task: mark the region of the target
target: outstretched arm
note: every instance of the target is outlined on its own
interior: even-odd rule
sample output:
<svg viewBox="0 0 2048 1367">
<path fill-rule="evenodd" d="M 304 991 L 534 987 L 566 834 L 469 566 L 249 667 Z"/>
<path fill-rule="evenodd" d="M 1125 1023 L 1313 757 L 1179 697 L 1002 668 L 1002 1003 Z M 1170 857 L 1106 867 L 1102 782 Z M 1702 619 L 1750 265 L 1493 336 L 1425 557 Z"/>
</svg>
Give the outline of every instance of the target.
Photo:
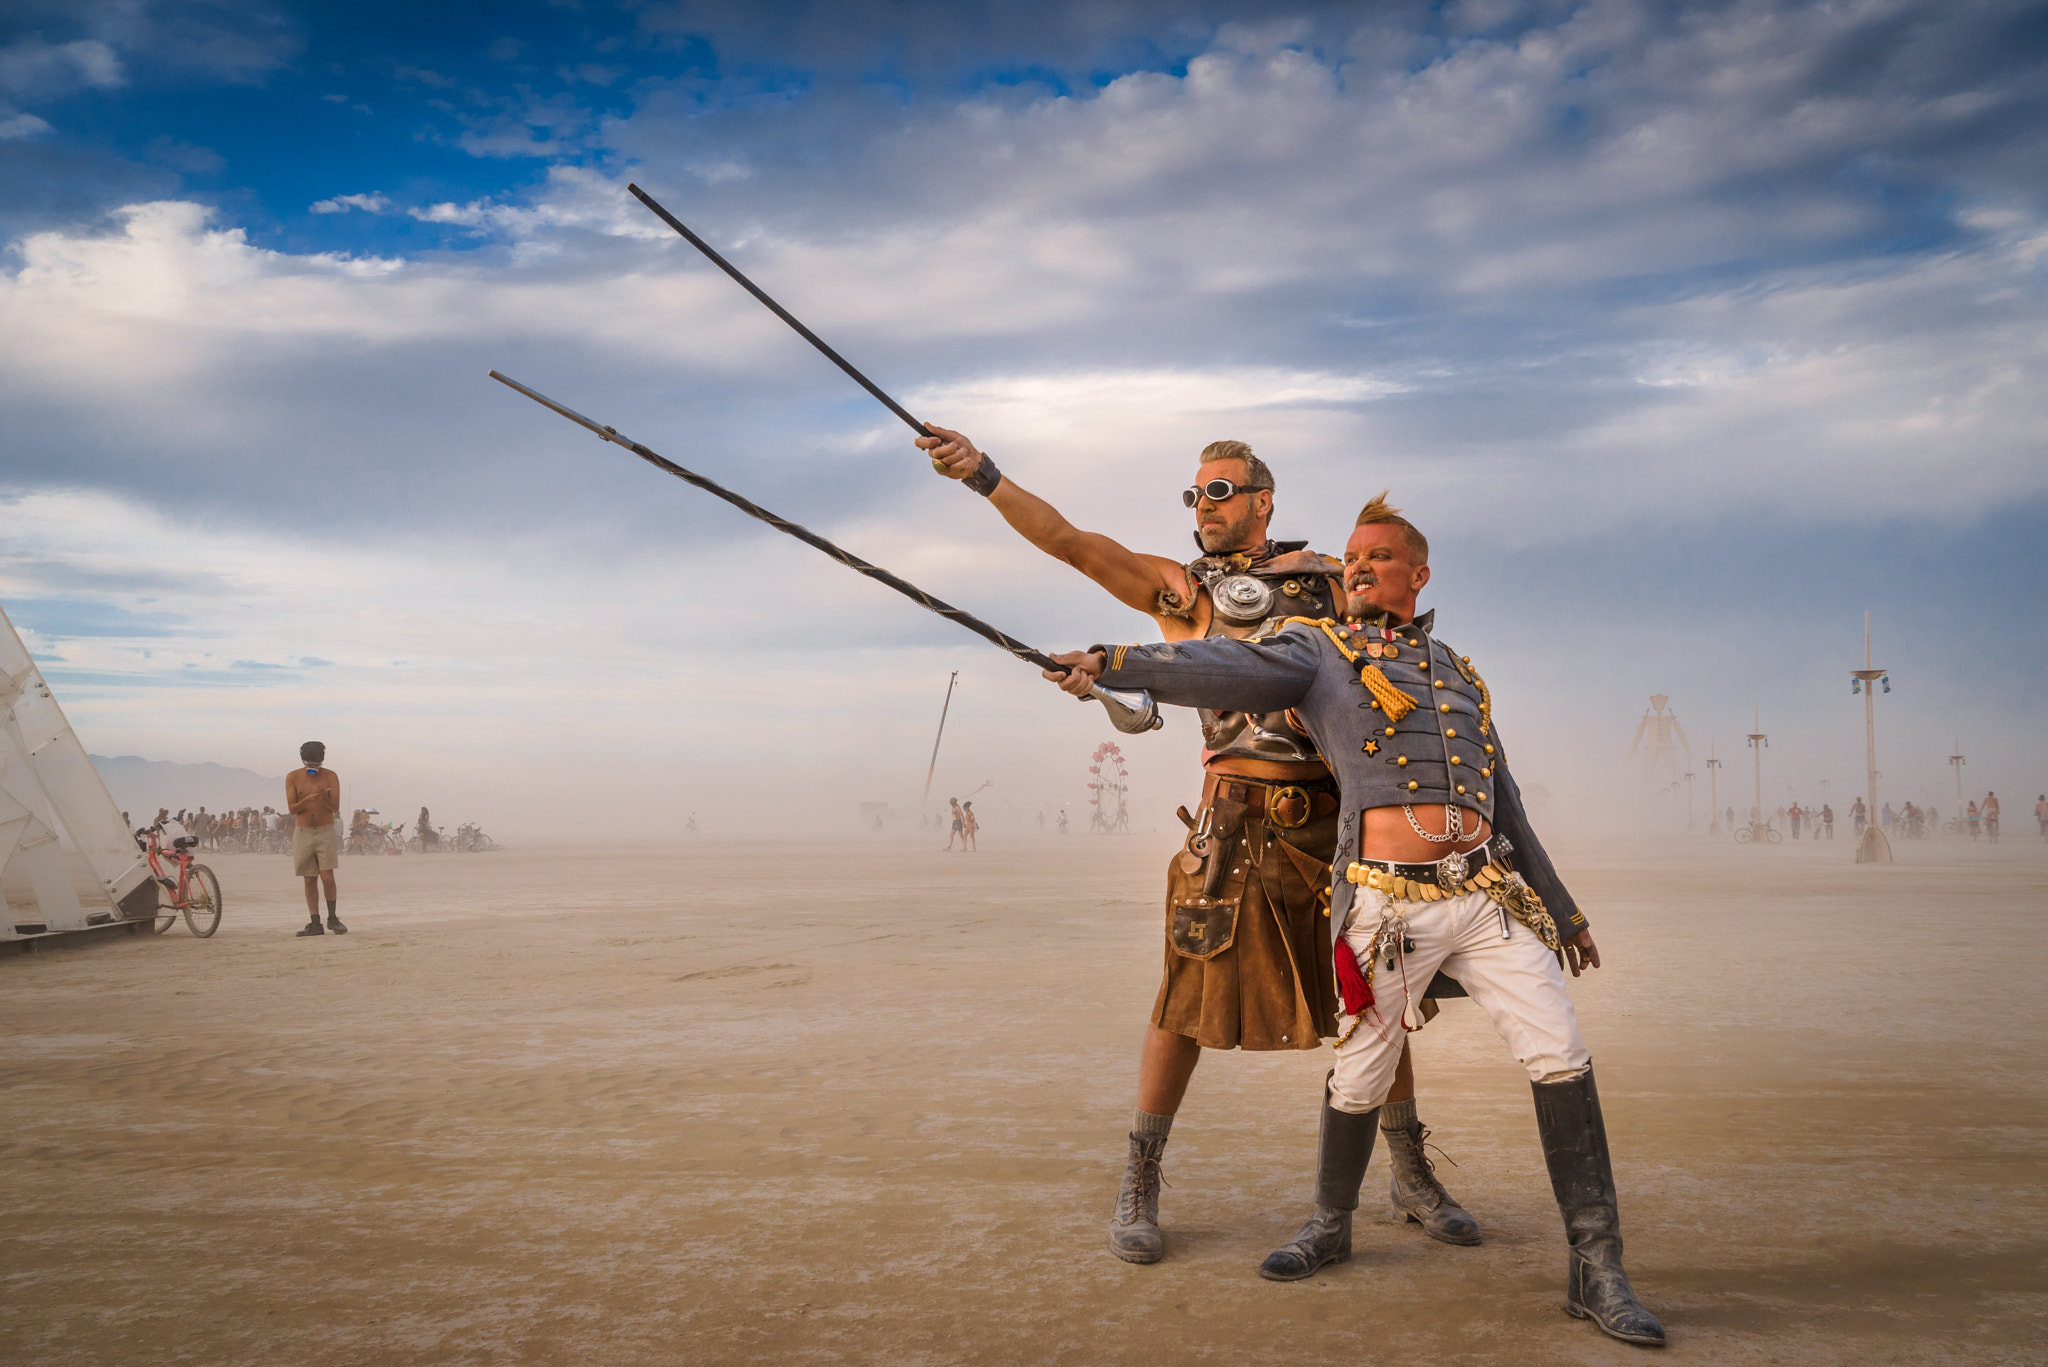
<svg viewBox="0 0 2048 1367">
<path fill-rule="evenodd" d="M 1161 616 L 1162 591 L 1171 591 L 1174 604 L 1187 605 L 1193 598 L 1183 567 L 1167 558 L 1136 553 L 1103 534 L 1078 530 L 1045 500 L 1022 489 L 1011 479 L 1001 476 L 988 498 L 1005 520 L 1032 545 L 1080 571 L 1125 605 L 1154 616 Z M 985 457 L 964 434 L 930 423 L 926 424 L 938 437 L 915 440 L 949 479 L 966 480 L 982 469 Z"/>
<path fill-rule="evenodd" d="M 1104 647 L 1052 656 L 1067 672 L 1044 671 L 1044 677 L 1082 697 L 1095 682 L 1111 690 L 1146 690 L 1162 703 L 1259 714 L 1295 707 L 1305 699 L 1321 663 L 1320 635 L 1296 626 L 1270 638 L 1248 641 L 1224 637 L 1147 645 Z"/>
</svg>

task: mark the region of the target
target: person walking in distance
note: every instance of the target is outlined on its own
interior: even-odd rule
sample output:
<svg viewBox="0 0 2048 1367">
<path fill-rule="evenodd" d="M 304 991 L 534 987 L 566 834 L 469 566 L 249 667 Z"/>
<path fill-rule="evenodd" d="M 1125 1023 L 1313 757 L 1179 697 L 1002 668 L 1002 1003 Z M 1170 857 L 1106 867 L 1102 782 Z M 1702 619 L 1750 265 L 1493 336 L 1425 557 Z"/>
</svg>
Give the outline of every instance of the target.
<svg viewBox="0 0 2048 1367">
<path fill-rule="evenodd" d="M 979 850 L 976 838 L 978 831 L 978 821 L 972 809 L 971 800 L 962 804 L 962 823 L 963 852 Z"/>
<path fill-rule="evenodd" d="M 1834 814 L 1830 805 L 1824 803 L 1820 811 L 1821 830 L 1823 838 L 1831 841 L 1834 837 Z"/>
<path fill-rule="evenodd" d="M 340 781 L 334 771 L 324 767 L 325 746 L 321 741 L 308 741 L 299 748 L 303 767 L 293 770 L 286 778 L 287 809 L 295 821 L 292 845 L 295 872 L 303 879 L 310 921 L 297 935 L 316 936 L 329 932 L 345 935 L 347 928 L 336 915 L 337 893 L 335 874 L 341 847 L 338 818 L 341 795 Z M 318 900 L 324 891 L 328 916 L 324 929 L 320 918 Z"/>
<path fill-rule="evenodd" d="M 1997 843 L 1999 834 L 2000 805 L 1995 792 L 1988 792 L 1981 809 L 1987 839 L 1991 843 Z"/>
<path fill-rule="evenodd" d="M 2040 834 L 2043 841 L 2048 841 L 2048 793 L 2044 793 L 2038 796 L 2035 811 Z"/>
<path fill-rule="evenodd" d="M 963 809 L 958 798 L 949 798 L 951 813 L 951 822 L 946 850 L 951 852 L 956 837 L 960 839 L 962 852 L 966 851 L 966 841 Z"/>
</svg>

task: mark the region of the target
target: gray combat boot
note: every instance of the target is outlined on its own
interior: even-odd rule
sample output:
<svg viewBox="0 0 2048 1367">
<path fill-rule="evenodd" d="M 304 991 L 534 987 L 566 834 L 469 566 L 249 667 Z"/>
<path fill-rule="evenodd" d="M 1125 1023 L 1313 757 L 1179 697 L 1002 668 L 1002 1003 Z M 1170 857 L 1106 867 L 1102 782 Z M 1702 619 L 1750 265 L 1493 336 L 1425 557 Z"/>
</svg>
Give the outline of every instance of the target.
<svg viewBox="0 0 2048 1367">
<path fill-rule="evenodd" d="M 1114 1254 L 1125 1261 L 1142 1264 L 1156 1263 L 1163 1257 L 1163 1239 L 1157 1224 L 1161 1176 L 1161 1161 L 1167 1136 L 1147 1136 L 1134 1132 L 1129 1135 L 1130 1152 L 1108 1231 L 1109 1245 Z"/>
<path fill-rule="evenodd" d="M 1321 1117 L 1314 1214 L 1291 1243 L 1268 1256 L 1257 1271 L 1263 1279 L 1292 1282 L 1308 1278 L 1326 1264 L 1347 1262 L 1352 1255 L 1352 1220 L 1378 1128 L 1378 1109 L 1357 1116 L 1331 1107 L 1327 1087 Z"/>
<path fill-rule="evenodd" d="M 1482 1243 L 1480 1230 L 1472 1216 L 1457 1204 L 1434 1173 L 1434 1165 L 1424 1148 L 1429 1132 L 1420 1122 L 1411 1118 L 1403 1128 L 1384 1128 L 1392 1171 L 1390 1197 L 1395 1222 L 1417 1222 L 1431 1238 L 1451 1245 L 1472 1246 Z M 1412 1118 L 1412 1102 L 1402 1104 Z M 1383 1107 L 1382 1122 L 1388 1117 Z"/>
<path fill-rule="evenodd" d="M 1576 1318 L 1592 1319 L 1603 1332 L 1625 1342 L 1663 1347 L 1666 1338 L 1660 1322 L 1636 1298 L 1623 1267 L 1617 1196 L 1602 1115 L 1591 1069 L 1579 1078 L 1559 1083 L 1531 1083 L 1546 1162 L 1565 1224 L 1570 1251 L 1566 1312 Z"/>
</svg>

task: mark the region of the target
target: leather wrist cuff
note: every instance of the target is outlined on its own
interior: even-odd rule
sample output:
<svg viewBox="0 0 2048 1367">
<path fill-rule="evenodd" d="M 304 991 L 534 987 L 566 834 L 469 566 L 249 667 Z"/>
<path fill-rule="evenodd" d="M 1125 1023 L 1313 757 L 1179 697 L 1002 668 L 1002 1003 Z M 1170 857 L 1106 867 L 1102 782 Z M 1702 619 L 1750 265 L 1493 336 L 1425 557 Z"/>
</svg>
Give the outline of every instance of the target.
<svg viewBox="0 0 2048 1367">
<path fill-rule="evenodd" d="M 975 472 L 961 480 L 965 487 L 984 497 L 990 496 L 1002 479 L 1002 475 L 985 451 Z"/>
</svg>

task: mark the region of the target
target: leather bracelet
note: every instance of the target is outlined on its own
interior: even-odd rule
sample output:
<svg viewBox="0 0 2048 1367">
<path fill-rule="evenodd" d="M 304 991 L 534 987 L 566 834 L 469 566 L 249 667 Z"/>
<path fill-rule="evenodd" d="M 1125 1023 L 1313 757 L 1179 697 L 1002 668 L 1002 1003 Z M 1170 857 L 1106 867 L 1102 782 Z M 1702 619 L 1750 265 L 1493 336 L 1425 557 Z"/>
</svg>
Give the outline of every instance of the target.
<svg viewBox="0 0 2048 1367">
<path fill-rule="evenodd" d="M 979 465 L 975 472 L 961 480 L 965 487 L 984 497 L 991 496 L 1003 477 L 989 456 L 984 451 Z"/>
</svg>

